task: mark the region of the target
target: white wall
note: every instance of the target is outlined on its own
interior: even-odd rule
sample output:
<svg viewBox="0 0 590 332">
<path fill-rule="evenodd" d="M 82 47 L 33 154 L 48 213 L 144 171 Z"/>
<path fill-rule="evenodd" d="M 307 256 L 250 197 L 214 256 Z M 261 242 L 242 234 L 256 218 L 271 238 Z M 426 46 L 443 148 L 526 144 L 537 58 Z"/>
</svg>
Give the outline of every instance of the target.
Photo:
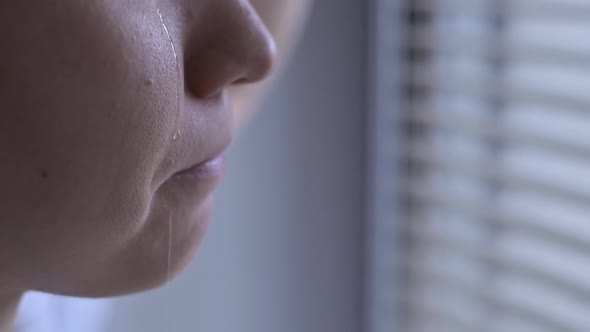
<svg viewBox="0 0 590 332">
<path fill-rule="evenodd" d="M 292 66 L 274 90 L 263 111 L 237 141 L 229 155 L 228 175 L 217 194 L 217 212 L 205 241 L 195 261 L 179 279 L 161 290 L 117 300 L 110 332 L 214 331 L 267 332 L 355 332 L 361 330 L 362 276 L 361 269 L 363 229 L 362 216 L 364 101 L 364 26 L 365 0 L 322 0 L 317 2 L 310 25 Z"/>
</svg>

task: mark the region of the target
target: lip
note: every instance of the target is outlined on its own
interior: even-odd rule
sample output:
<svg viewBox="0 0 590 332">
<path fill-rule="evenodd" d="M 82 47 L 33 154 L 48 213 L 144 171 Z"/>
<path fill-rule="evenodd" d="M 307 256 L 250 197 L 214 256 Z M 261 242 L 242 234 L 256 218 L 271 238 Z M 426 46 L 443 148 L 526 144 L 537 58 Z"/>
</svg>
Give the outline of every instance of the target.
<svg viewBox="0 0 590 332">
<path fill-rule="evenodd" d="M 225 171 L 225 158 L 221 153 L 220 155 L 202 162 L 184 170 L 178 172 L 173 175 L 173 177 L 178 178 L 188 177 L 192 178 L 203 179 L 220 178 L 224 175 Z"/>
<path fill-rule="evenodd" d="M 182 181 L 171 181 L 184 188 L 186 183 L 200 192 L 210 191 L 224 174 L 225 164 L 223 157 L 224 153 L 232 141 L 232 113 L 227 94 L 223 93 L 207 99 L 185 98 L 182 119 L 178 125 L 178 130 L 182 133 L 171 144 L 165 161 L 162 165 L 166 168 L 161 184 L 173 179 Z"/>
</svg>

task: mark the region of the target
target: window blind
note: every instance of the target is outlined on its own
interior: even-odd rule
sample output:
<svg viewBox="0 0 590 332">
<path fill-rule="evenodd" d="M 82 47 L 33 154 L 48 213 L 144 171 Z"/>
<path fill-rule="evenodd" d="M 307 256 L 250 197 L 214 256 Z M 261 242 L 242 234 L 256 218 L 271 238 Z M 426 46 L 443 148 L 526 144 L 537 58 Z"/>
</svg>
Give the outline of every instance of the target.
<svg viewBox="0 0 590 332">
<path fill-rule="evenodd" d="M 582 0 L 416 0 L 407 2 L 408 19 L 411 27 L 405 46 L 408 61 L 406 110 L 402 116 L 408 142 L 398 154 L 406 169 L 401 194 L 406 209 L 402 235 L 407 244 L 397 261 L 406 286 L 399 302 L 404 316 L 402 331 L 496 331 L 500 332 L 555 331 L 590 331 L 590 42 L 590 2 Z"/>
</svg>

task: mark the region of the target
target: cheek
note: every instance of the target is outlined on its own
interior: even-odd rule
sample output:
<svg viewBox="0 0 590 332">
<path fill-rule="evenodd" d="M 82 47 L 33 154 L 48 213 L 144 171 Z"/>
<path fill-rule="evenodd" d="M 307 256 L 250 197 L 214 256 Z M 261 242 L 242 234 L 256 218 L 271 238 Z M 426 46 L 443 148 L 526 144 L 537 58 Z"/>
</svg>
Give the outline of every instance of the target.
<svg viewBox="0 0 590 332">
<path fill-rule="evenodd" d="M 154 194 L 153 184 L 162 173 L 176 120 L 176 65 L 170 55 L 169 44 L 156 17 L 123 18 L 112 30 L 102 24 L 114 18 L 101 18 L 99 14 L 78 15 L 79 22 L 64 20 L 51 27 L 33 27 L 22 34 L 20 39 L 12 41 L 11 50 L 0 55 L 0 73 L 5 83 L 0 85 L 0 181 L 3 185 L 0 195 L 0 217 L 9 231 L 0 233 L 0 250 L 6 252 L 28 247 L 19 260 L 26 262 L 36 262 L 40 265 L 17 268 L 49 271 L 55 266 L 60 266 L 60 273 L 67 274 L 101 261 L 119 251 L 144 227 Z"/>
</svg>

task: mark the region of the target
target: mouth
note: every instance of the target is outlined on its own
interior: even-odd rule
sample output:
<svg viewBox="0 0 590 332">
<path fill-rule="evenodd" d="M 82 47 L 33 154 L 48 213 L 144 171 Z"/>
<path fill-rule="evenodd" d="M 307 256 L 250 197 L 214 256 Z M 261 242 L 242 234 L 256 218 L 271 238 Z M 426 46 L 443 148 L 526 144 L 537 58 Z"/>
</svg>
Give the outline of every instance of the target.
<svg viewBox="0 0 590 332">
<path fill-rule="evenodd" d="M 200 163 L 178 172 L 172 176 L 176 178 L 188 177 L 192 177 L 200 179 L 211 178 L 221 178 L 225 171 L 225 160 L 224 155 L 220 154 L 215 157 L 204 161 Z"/>
<path fill-rule="evenodd" d="M 173 161 L 172 169 L 167 175 L 167 179 L 179 179 L 193 183 L 195 186 L 204 188 L 217 181 L 224 175 L 225 169 L 224 151 L 228 148 L 232 140 L 232 114 L 227 96 L 223 94 L 216 98 L 206 100 L 186 99 L 185 108 L 179 130 L 182 134 L 178 136 L 171 149 L 168 156 L 169 160 Z"/>
</svg>

